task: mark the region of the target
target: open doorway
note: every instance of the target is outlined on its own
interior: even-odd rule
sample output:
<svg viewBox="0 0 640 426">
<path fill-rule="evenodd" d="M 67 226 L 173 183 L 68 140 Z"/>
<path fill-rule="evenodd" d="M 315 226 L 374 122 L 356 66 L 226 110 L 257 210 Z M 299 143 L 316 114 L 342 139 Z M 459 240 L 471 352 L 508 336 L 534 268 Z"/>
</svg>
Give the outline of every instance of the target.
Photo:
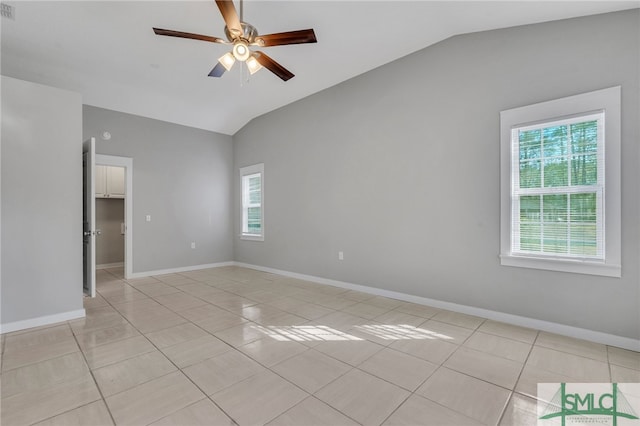
<svg viewBox="0 0 640 426">
<path fill-rule="evenodd" d="M 125 192 L 125 168 L 118 166 L 111 166 L 96 164 L 95 171 L 95 214 L 96 238 L 95 242 L 96 260 L 96 269 L 114 269 L 121 270 L 121 276 L 124 277 L 124 266 L 125 230 L 126 226 L 124 204 Z"/>
<path fill-rule="evenodd" d="M 95 158 L 96 236 L 95 241 L 96 269 L 122 268 L 124 278 L 130 278 L 132 274 L 132 186 L 133 171 L 132 158 L 107 155 L 96 154 Z"/>
</svg>

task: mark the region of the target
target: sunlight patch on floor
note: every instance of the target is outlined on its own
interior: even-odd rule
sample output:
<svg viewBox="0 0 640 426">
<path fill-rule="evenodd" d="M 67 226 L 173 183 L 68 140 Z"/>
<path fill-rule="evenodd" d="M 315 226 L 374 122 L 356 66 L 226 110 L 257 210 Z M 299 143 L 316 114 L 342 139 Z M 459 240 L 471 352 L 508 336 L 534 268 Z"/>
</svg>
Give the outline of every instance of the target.
<svg viewBox="0 0 640 426">
<path fill-rule="evenodd" d="M 360 341 L 364 339 L 339 331 L 327 326 L 307 326 L 303 325 L 299 326 L 261 326 L 257 325 L 251 327 L 276 340 L 283 341 Z"/>
<path fill-rule="evenodd" d="M 367 325 L 355 326 L 354 328 L 358 330 L 380 338 L 386 340 L 411 340 L 434 339 L 452 340 L 453 337 L 426 329 L 404 324 L 396 325 L 378 324 L 380 325 Z"/>
<path fill-rule="evenodd" d="M 365 339 L 326 326 L 318 325 L 282 326 L 267 326 L 255 325 L 250 327 L 259 331 L 269 337 L 279 341 L 360 341 Z M 404 324 L 396 325 L 378 324 L 354 326 L 354 329 L 385 340 L 418 340 L 429 339 L 452 340 L 453 337 L 440 333 L 426 329 Z"/>
</svg>

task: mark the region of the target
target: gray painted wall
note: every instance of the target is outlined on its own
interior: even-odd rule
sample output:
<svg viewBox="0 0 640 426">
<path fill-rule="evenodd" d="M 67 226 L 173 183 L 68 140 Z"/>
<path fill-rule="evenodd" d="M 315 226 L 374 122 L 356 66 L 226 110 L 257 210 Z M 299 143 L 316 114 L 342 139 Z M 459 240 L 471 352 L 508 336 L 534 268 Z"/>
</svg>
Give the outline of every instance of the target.
<svg viewBox="0 0 640 426">
<path fill-rule="evenodd" d="M 96 137 L 96 153 L 133 158 L 133 273 L 193 266 L 233 260 L 233 227 L 232 212 L 233 146 L 231 137 L 211 132 L 85 105 L 83 109 L 83 138 Z M 105 131 L 109 131 L 113 137 L 106 142 L 99 137 Z M 151 215 L 151 222 L 145 222 L 145 215 Z M 196 242 L 196 249 L 191 249 L 191 242 Z"/>
<path fill-rule="evenodd" d="M 623 12 L 457 36 L 252 121 L 235 136 L 235 218 L 241 217 L 237 168 L 261 162 L 265 164 L 265 242 L 235 241 L 235 261 L 333 279 L 634 338 L 640 338 L 640 261 L 639 138 L 639 11 Z M 506 109 L 618 85 L 622 85 L 623 278 L 617 279 L 500 266 L 499 112 Z M 337 251 L 344 250 L 344 261 L 338 261 Z M 238 233 L 241 225 L 236 218 L 235 228 Z"/>
<path fill-rule="evenodd" d="M 125 244 L 124 239 L 125 236 L 121 233 L 121 223 L 125 223 L 124 203 L 124 199 L 108 198 L 96 198 L 96 229 L 100 230 L 100 234 L 95 237 L 96 247 L 96 265 L 110 264 L 124 262 L 125 253 L 124 248 Z"/>
<path fill-rule="evenodd" d="M 81 96 L 75 93 L 2 76 L 1 169 L 1 227 L 2 231 L 1 242 L 1 323 L 5 324 L 47 316 L 82 310 L 82 125 Z"/>
</svg>

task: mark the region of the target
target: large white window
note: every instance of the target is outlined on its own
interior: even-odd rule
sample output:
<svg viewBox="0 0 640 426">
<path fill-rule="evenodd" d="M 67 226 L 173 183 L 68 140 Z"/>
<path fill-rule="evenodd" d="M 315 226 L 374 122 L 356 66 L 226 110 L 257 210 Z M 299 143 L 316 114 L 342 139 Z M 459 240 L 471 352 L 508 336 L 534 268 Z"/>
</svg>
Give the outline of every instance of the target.
<svg viewBox="0 0 640 426">
<path fill-rule="evenodd" d="M 242 220 L 241 239 L 263 241 L 264 235 L 264 163 L 246 167 L 240 169 L 242 205 Z"/>
<path fill-rule="evenodd" d="M 505 265 L 620 277 L 620 87 L 597 91 L 501 112 L 501 263 Z"/>
</svg>

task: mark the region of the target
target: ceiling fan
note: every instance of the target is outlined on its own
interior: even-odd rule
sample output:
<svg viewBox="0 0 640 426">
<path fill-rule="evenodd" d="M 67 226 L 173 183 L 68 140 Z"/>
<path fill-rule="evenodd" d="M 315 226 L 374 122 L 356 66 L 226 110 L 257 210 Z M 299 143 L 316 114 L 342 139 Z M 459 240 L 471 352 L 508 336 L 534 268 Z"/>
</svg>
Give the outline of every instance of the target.
<svg viewBox="0 0 640 426">
<path fill-rule="evenodd" d="M 240 15 L 239 17 L 232 0 L 215 0 L 225 22 L 225 32 L 227 40 L 217 37 L 178 31 L 157 28 L 153 28 L 155 34 L 160 35 L 199 40 L 216 43 L 233 45 L 232 50 L 219 58 L 218 62 L 208 75 L 212 77 L 221 77 L 225 72 L 230 70 L 236 61 L 245 62 L 250 73 L 253 74 L 263 67 L 269 70 L 284 81 L 291 79 L 295 75 L 261 51 L 252 51 L 249 46 L 265 47 L 294 44 L 311 43 L 316 43 L 317 40 L 313 29 L 300 30 L 264 35 L 259 35 L 256 28 L 252 25 L 243 21 L 243 0 L 240 0 Z"/>
</svg>

